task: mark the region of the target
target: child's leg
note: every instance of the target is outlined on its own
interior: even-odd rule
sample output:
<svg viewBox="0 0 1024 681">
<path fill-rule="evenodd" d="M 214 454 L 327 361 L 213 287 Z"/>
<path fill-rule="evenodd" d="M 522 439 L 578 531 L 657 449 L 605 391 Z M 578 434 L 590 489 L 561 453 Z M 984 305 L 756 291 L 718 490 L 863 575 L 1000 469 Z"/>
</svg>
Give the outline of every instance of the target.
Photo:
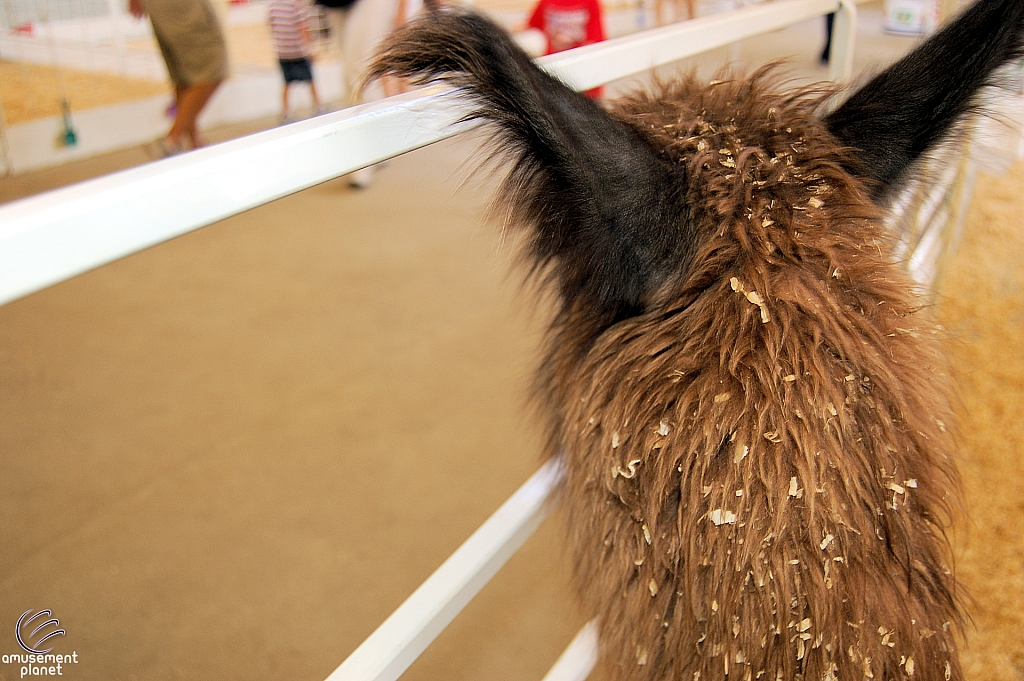
<svg viewBox="0 0 1024 681">
<path fill-rule="evenodd" d="M 313 80 L 311 80 L 307 83 L 309 83 L 310 92 L 314 107 L 314 109 L 318 114 L 321 110 L 321 103 Z"/>
<path fill-rule="evenodd" d="M 282 119 L 288 116 L 288 93 L 291 82 L 285 81 L 282 91 L 282 100 L 281 115 Z"/>
</svg>

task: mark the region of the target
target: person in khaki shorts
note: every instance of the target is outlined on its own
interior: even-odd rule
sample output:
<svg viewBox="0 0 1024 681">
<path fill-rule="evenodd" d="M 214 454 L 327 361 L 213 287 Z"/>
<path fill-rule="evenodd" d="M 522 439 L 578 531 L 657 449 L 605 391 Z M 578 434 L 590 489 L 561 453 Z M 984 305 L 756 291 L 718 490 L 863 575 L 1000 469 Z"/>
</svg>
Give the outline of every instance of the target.
<svg viewBox="0 0 1024 681">
<path fill-rule="evenodd" d="M 176 115 L 170 130 L 165 137 L 156 143 L 162 155 L 171 156 L 187 149 L 204 146 L 196 131 L 196 119 L 217 88 L 229 74 L 225 40 L 218 18 L 208 0 L 129 0 L 129 11 L 138 19 L 148 14 L 171 80 L 176 90 Z"/>
</svg>

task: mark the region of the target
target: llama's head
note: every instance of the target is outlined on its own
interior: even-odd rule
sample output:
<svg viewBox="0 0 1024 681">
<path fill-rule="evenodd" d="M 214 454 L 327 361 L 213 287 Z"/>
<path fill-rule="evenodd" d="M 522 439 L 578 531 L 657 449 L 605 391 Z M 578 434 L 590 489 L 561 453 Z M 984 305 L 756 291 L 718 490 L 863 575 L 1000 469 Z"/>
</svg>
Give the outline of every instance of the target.
<svg viewBox="0 0 1024 681">
<path fill-rule="evenodd" d="M 709 237 L 732 229 L 739 242 L 770 257 L 800 258 L 797 234 L 829 229 L 842 240 L 842 220 L 878 217 L 881 205 L 905 179 L 917 160 L 954 128 L 998 67 L 1021 55 L 1024 4 L 1016 0 L 982 0 L 951 25 L 826 114 L 821 90 L 782 91 L 769 68 L 744 79 L 698 84 L 692 77 L 621 100 L 606 110 L 538 69 L 504 32 L 487 19 L 466 9 L 446 8 L 425 15 L 392 35 L 374 64 L 370 75 L 396 74 L 422 83 L 441 79 L 455 86 L 478 107 L 472 116 L 496 124 L 499 149 L 513 161 L 501 198 L 514 222 L 527 227 L 534 269 L 548 275 L 562 297 L 562 313 L 578 320 L 570 325 L 585 343 L 620 320 L 644 313 L 663 299 L 666 289 L 676 301 L 682 288 L 699 289 L 713 274 L 716 260 L 736 257 L 716 250 Z"/>
<path fill-rule="evenodd" d="M 463 9 L 446 9 L 423 17 L 391 37 L 373 68 L 374 75 L 393 73 L 422 82 L 444 80 L 458 88 L 496 132 L 496 148 L 513 166 L 501 192 L 508 213 L 527 233 L 533 265 L 562 297 L 539 382 L 550 426 L 549 453 L 562 452 L 566 473 L 563 487 L 582 601 L 602 622 L 602 655 L 622 679 L 729 678 L 729 664 L 745 662 L 774 678 L 881 678 L 960 679 L 950 624 L 960 620 L 955 584 L 943 561 L 943 516 L 956 501 L 948 400 L 937 350 L 887 244 L 883 206 L 921 157 L 955 127 L 999 66 L 1021 55 L 1024 9 L 1022 0 L 981 0 L 947 28 L 826 114 L 822 90 L 783 91 L 771 70 L 705 84 L 688 77 L 621 100 L 606 110 L 539 70 L 494 23 Z"/>
</svg>

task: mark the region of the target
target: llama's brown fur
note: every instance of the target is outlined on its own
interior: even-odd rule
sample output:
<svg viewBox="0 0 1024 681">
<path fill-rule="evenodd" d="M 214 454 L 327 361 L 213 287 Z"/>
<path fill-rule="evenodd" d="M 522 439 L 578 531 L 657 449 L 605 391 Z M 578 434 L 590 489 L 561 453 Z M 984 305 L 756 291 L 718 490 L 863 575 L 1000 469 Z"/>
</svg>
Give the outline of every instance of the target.
<svg viewBox="0 0 1024 681">
<path fill-rule="evenodd" d="M 538 379 L 539 406 L 549 425 L 548 457 L 563 457 L 565 476 L 559 491 L 584 612 L 600 621 L 600 674 L 621 681 L 747 681 L 962 680 L 955 644 L 964 620 L 944 532 L 959 505 L 959 481 L 952 460 L 951 398 L 934 327 L 895 253 L 878 203 L 898 187 L 921 154 L 937 145 L 966 112 L 995 69 L 1024 55 L 1024 2 L 984 0 L 822 118 L 825 91 L 799 90 L 782 94 L 770 67 L 747 78 L 700 84 L 692 77 L 617 102 L 608 113 L 537 69 L 497 26 L 471 11 L 449 8 L 419 19 L 390 38 L 371 72 L 452 83 L 474 107 L 466 117 L 493 123 L 499 156 L 511 162 L 499 204 L 526 235 L 526 264 L 558 293 L 559 304 Z"/>
<path fill-rule="evenodd" d="M 960 679 L 954 639 L 962 623 L 943 530 L 957 502 L 958 480 L 950 456 L 952 449 L 950 397 L 932 320 L 918 309 L 911 282 L 893 258 L 891 239 L 863 186 L 842 169 L 835 141 L 818 118 L 821 93 L 772 94 L 773 80 L 762 72 L 752 78 L 701 85 L 691 78 L 618 102 L 611 114 L 637 131 L 671 163 L 686 164 L 690 181 L 682 199 L 699 222 L 698 252 L 689 271 L 662 286 L 644 314 L 620 322 L 593 340 L 586 309 L 567 309 L 557 320 L 540 380 L 542 402 L 551 419 L 550 455 L 564 455 L 566 478 L 561 492 L 579 592 L 587 614 L 600 618 L 602 668 L 615 679 L 709 681 L 716 679 Z"/>
</svg>

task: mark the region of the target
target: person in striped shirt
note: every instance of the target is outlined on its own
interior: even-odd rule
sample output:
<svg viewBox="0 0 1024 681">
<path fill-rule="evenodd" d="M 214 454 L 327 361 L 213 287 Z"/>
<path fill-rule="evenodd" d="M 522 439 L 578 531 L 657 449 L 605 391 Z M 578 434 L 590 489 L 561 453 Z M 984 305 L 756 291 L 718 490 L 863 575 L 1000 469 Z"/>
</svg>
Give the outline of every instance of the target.
<svg viewBox="0 0 1024 681">
<path fill-rule="evenodd" d="M 272 0 L 269 7 L 269 20 L 271 36 L 285 82 L 282 93 L 282 110 L 281 119 L 286 122 L 293 119 L 289 113 L 288 93 L 292 82 L 308 83 L 315 110 L 321 113 L 322 107 L 313 80 L 311 64 L 313 57 L 312 41 L 308 23 L 309 6 L 305 0 Z"/>
</svg>

